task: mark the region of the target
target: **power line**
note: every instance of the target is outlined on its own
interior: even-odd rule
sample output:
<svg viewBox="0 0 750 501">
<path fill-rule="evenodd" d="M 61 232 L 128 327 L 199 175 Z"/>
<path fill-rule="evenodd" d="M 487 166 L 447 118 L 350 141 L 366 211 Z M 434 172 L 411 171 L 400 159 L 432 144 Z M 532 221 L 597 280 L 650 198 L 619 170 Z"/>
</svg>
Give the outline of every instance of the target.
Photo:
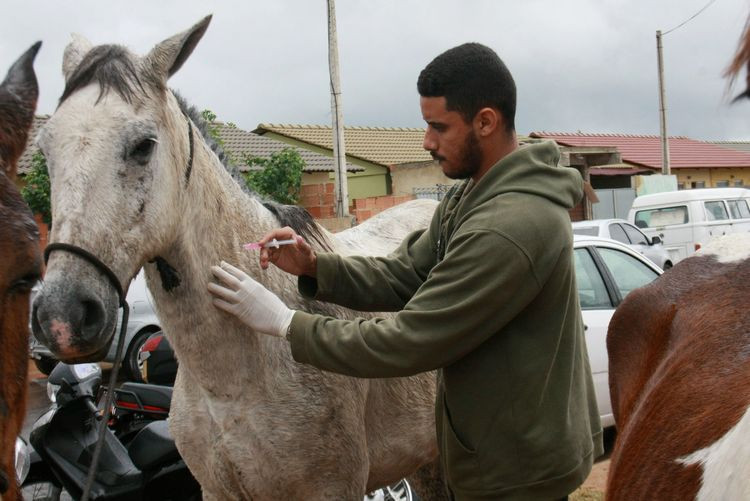
<svg viewBox="0 0 750 501">
<path fill-rule="evenodd" d="M 680 24 L 671 29 L 664 32 L 663 31 L 662 35 L 670 34 L 669 33 L 681 27 L 699 15 L 704 11 L 712 4 L 716 1 L 714 0 L 710 0 L 707 4 L 692 16 Z"/>
</svg>

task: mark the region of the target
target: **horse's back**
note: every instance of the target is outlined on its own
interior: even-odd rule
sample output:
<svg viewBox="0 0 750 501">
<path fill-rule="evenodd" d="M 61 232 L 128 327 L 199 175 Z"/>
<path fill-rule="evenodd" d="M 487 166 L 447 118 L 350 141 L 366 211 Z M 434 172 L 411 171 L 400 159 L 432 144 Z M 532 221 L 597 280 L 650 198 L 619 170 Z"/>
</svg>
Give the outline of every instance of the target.
<svg viewBox="0 0 750 501">
<path fill-rule="evenodd" d="M 337 250 L 343 254 L 354 255 L 385 255 L 395 249 L 408 234 L 414 231 L 425 228 L 429 225 L 438 203 L 437 201 L 428 199 L 415 199 L 392 207 L 375 215 L 356 226 L 334 234 L 333 238 L 337 245 Z"/>
</svg>

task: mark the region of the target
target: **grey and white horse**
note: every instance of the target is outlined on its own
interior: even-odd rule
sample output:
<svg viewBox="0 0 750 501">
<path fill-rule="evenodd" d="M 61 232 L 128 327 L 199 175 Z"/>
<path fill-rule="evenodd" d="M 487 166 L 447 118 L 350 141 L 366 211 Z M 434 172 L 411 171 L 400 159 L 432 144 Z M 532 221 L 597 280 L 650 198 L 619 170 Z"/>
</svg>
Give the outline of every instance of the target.
<svg viewBox="0 0 750 501">
<path fill-rule="evenodd" d="M 434 373 L 405 378 L 362 380 L 327 373 L 293 362 L 287 341 L 256 334 L 212 305 L 207 289 L 210 266 L 224 260 L 240 266 L 294 308 L 351 318 L 364 315 L 300 297 L 294 278 L 276 269 L 260 270 L 256 254 L 242 250 L 242 243 L 254 241 L 274 227 L 291 224 L 318 245 L 344 254 L 368 248 L 372 254 L 385 254 L 409 231 L 427 225 L 436 204 L 422 201 L 404 204 L 347 233 L 331 235 L 309 219 L 299 219 L 299 209 L 270 204 L 245 193 L 200 132 L 200 118 L 169 91 L 166 80 L 182 66 L 208 27 L 210 17 L 159 44 L 142 58 L 115 44 L 95 47 L 77 35 L 65 50 L 63 64 L 66 85 L 59 106 L 37 139 L 50 171 L 53 225 L 49 240 L 78 246 L 97 256 L 112 271 L 125 291 L 139 268 L 144 267 L 160 320 L 179 361 L 169 427 L 187 464 L 202 485 L 205 499 L 362 499 L 364 493 L 408 476 L 427 498 L 443 497 L 439 474 L 433 410 L 436 383 Z M 118 294 L 104 272 L 76 254 L 59 251 L 50 253 L 44 285 L 34 304 L 33 329 L 58 357 L 69 362 L 100 359 L 110 343 L 118 309 Z"/>
</svg>

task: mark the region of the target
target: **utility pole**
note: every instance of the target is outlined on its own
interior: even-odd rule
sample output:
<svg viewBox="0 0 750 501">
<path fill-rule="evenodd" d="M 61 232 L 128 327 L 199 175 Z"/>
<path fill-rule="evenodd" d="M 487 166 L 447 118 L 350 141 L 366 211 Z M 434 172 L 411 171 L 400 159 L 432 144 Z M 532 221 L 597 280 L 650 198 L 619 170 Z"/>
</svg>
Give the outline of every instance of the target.
<svg viewBox="0 0 750 501">
<path fill-rule="evenodd" d="M 336 217 L 344 217 L 349 216 L 345 144 L 344 138 L 338 57 L 335 11 L 335 0 L 327 0 L 328 12 L 329 69 L 330 76 L 333 144 L 333 153 L 335 164 L 334 176 L 335 186 L 334 195 L 335 211 Z"/>
<path fill-rule="evenodd" d="M 662 50 L 662 31 L 657 29 L 656 33 L 657 49 L 658 71 L 659 97 L 660 123 L 660 129 L 662 152 L 662 174 L 666 175 L 670 175 L 670 159 L 667 134 L 666 111 L 666 99 L 664 83 L 664 76 Z"/>
</svg>

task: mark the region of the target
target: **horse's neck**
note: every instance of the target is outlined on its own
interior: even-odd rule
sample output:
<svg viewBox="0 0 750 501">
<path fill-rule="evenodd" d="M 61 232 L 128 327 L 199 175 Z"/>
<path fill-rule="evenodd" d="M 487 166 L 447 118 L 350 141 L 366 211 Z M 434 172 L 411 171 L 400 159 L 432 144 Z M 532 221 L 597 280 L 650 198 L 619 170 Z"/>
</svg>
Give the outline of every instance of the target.
<svg viewBox="0 0 750 501">
<path fill-rule="evenodd" d="M 212 305 L 207 286 L 212 279 L 210 268 L 223 260 L 233 264 L 255 276 L 261 276 L 257 254 L 242 250 L 242 243 L 256 240 L 275 225 L 273 218 L 260 202 L 246 195 L 201 142 L 196 149 L 193 173 L 189 182 L 176 237 L 161 256 L 179 275 L 180 284 L 171 291 L 165 291 L 158 282 L 158 273 L 154 266 L 147 269 L 148 282 L 157 303 L 157 310 L 181 365 L 188 369 L 203 386 L 210 385 L 217 379 L 215 374 L 229 372 L 226 376 L 249 380 L 263 381 L 269 372 L 268 359 L 269 342 Z M 274 271 L 270 275 L 277 278 L 279 273 Z"/>
</svg>

